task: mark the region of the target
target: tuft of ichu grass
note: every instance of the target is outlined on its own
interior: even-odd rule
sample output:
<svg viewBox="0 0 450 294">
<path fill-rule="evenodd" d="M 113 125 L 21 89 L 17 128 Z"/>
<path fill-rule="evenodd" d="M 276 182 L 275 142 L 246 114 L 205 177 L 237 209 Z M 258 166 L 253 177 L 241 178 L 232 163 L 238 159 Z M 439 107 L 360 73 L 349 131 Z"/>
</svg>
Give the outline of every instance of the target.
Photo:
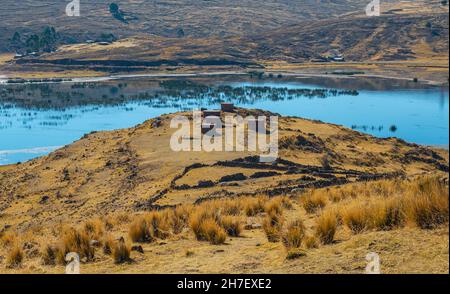
<svg viewBox="0 0 450 294">
<path fill-rule="evenodd" d="M 334 241 L 334 237 L 337 229 L 337 213 L 333 210 L 329 209 L 322 212 L 316 221 L 316 235 L 322 244 L 330 244 Z"/>
<path fill-rule="evenodd" d="M 6 264 L 8 268 L 13 268 L 20 267 L 22 263 L 24 256 L 22 248 L 20 248 L 19 244 L 15 244 L 9 251 L 7 254 L 6 259 Z"/>
<path fill-rule="evenodd" d="M 285 230 L 282 235 L 282 242 L 283 244 L 288 250 L 294 248 L 300 248 L 304 239 L 306 235 L 306 229 L 304 224 L 302 220 L 298 219 L 288 224 L 287 228 Z"/>
<path fill-rule="evenodd" d="M 240 236 L 243 229 L 242 221 L 239 217 L 231 216 L 228 215 L 226 216 L 221 217 L 220 225 L 225 229 L 226 233 L 230 236 L 236 237 Z"/>
<path fill-rule="evenodd" d="M 312 191 L 308 192 L 301 197 L 301 202 L 303 206 L 307 213 L 314 213 L 317 211 L 322 209 L 327 205 L 328 201 L 328 196 L 326 192 L 326 190 L 314 190 L 316 191 Z"/>
<path fill-rule="evenodd" d="M 273 212 L 267 214 L 263 222 L 263 228 L 269 242 L 277 242 L 280 240 L 281 236 L 281 232 L 284 220 L 282 215 Z"/>
</svg>

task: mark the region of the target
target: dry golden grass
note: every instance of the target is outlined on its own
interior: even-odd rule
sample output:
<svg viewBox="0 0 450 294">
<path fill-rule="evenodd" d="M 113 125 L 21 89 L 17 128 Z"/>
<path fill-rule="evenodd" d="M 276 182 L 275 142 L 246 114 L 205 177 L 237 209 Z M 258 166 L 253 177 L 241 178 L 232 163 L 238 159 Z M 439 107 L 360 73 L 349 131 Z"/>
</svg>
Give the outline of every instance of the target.
<svg viewBox="0 0 450 294">
<path fill-rule="evenodd" d="M 105 232 L 105 218 L 86 221 L 78 228 L 62 226 L 42 231 L 38 234 L 52 238 L 38 244 L 44 244 L 40 256 L 43 265 L 65 264 L 65 255 L 69 252 L 77 252 L 81 259 L 96 265 L 96 260 L 112 260 L 116 264 L 130 261 L 130 245 L 122 238 L 116 242 L 113 236 L 120 236 L 128 228 L 130 240 L 134 242 L 151 242 L 157 239 L 180 234 L 180 238 L 169 238 L 165 243 L 206 241 L 213 245 L 225 244 L 228 236 L 240 236 L 243 231 L 243 222 L 262 223 L 263 232 L 257 229 L 249 229 L 244 236 L 252 238 L 259 235 L 259 242 L 264 242 L 266 237 L 274 248 L 280 248 L 289 260 L 301 257 L 309 258 L 315 252 L 327 252 L 339 244 L 374 234 L 396 234 L 401 230 L 415 230 L 440 228 L 441 224 L 448 222 L 448 196 L 447 183 L 436 177 L 422 177 L 409 180 L 384 180 L 373 182 L 349 184 L 345 186 L 318 190 L 316 194 L 326 198 L 326 207 L 312 215 L 305 213 L 303 200 L 293 201 L 284 196 L 271 198 L 261 196 L 205 201 L 197 205 L 181 205 L 177 207 L 128 217 L 132 222 L 119 225 L 115 217 L 111 217 L 115 223 L 111 231 Z M 2 234 L 1 241 L 8 255 L 19 241 L 32 241 L 35 235 L 24 232 L 19 237 L 11 231 Z M 97 240 L 103 254 L 94 255 L 93 240 Z M 188 247 L 183 248 L 183 257 L 192 256 L 192 242 Z M 230 244 L 244 242 L 242 238 L 232 238 Z M 53 242 L 60 242 L 59 246 L 52 246 Z M 348 234 L 347 228 L 352 232 L 358 236 Z M 144 245 L 149 246 L 157 246 L 157 243 Z"/>
<path fill-rule="evenodd" d="M 61 258 L 65 259 L 65 255 L 70 252 L 78 253 L 81 259 L 85 259 L 90 262 L 94 258 L 95 250 L 91 244 L 91 240 L 88 234 L 83 230 L 78 230 L 74 228 L 70 227 L 64 230 L 63 232 L 61 248 L 61 253 L 63 256 L 60 255 L 59 260 L 61 263 Z"/>
<path fill-rule="evenodd" d="M 282 198 L 278 197 L 276 198 L 271 199 L 265 204 L 264 209 L 264 210 L 267 214 L 271 215 L 272 214 L 282 214 L 283 208 L 283 202 Z"/>
<path fill-rule="evenodd" d="M 111 216 L 107 216 L 103 218 L 102 219 L 102 220 L 104 224 L 104 228 L 106 231 L 110 231 L 113 230 L 115 225 L 117 225 L 117 221 Z"/>
<path fill-rule="evenodd" d="M 314 213 L 318 210 L 324 208 L 328 202 L 328 196 L 325 191 L 321 190 L 317 190 L 313 191 L 310 191 L 304 194 L 301 199 L 302 204 L 305 210 L 309 213 Z"/>
<path fill-rule="evenodd" d="M 449 199 L 448 186 L 436 177 L 425 177 L 414 181 L 401 183 L 397 181 L 380 181 L 365 187 L 368 194 L 363 197 L 352 200 L 340 209 L 340 214 L 345 225 L 349 227 L 352 232 L 356 233 L 360 233 L 367 229 L 388 230 L 398 227 L 402 227 L 407 223 L 411 223 L 423 229 L 429 229 L 447 222 L 449 218 Z"/>
<path fill-rule="evenodd" d="M 223 215 L 231 215 L 235 216 L 240 214 L 242 210 L 242 208 L 241 201 L 239 201 L 235 199 L 224 199 L 226 200 L 217 201 L 216 199 L 216 205 L 220 210 Z"/>
<path fill-rule="evenodd" d="M 121 225 L 119 224 L 129 223 L 130 221 L 130 214 L 128 213 L 119 213 L 115 215 L 114 214 L 114 219 L 115 223 Z"/>
<path fill-rule="evenodd" d="M 90 239 L 99 240 L 100 240 L 103 235 L 105 231 L 105 224 L 103 220 L 99 219 L 94 219 L 86 222 L 85 221 L 84 228 L 84 232 L 88 235 Z"/>
<path fill-rule="evenodd" d="M 156 238 L 165 239 L 172 234 L 179 234 L 187 227 L 192 210 L 193 210 L 191 205 L 184 206 L 179 206 L 174 209 L 167 209 L 160 211 L 152 211 L 144 214 L 144 215 L 136 217 L 131 224 L 129 228 L 129 236 L 133 242 L 151 242 Z"/>
<path fill-rule="evenodd" d="M 131 250 L 129 245 L 124 242 L 126 241 L 122 240 L 119 240 L 119 242 L 116 242 L 112 250 L 112 254 L 114 261 L 115 264 L 119 264 L 123 263 L 128 262 L 132 259 L 130 259 L 130 254 Z"/>
<path fill-rule="evenodd" d="M 229 236 L 233 236 L 236 237 L 240 236 L 243 229 L 242 221 L 240 217 L 232 216 L 227 215 L 222 217 L 221 218 L 220 224 L 224 229 Z"/>
<path fill-rule="evenodd" d="M 263 222 L 263 228 L 269 242 L 277 242 L 280 240 L 282 228 L 284 221 L 283 215 L 273 212 L 272 213 L 268 213 Z"/>
<path fill-rule="evenodd" d="M 398 197 L 386 199 L 377 199 L 372 203 L 368 209 L 370 209 L 370 213 L 371 223 L 371 228 L 382 230 L 389 230 L 393 229 L 397 227 L 401 227 L 405 224 L 406 218 L 402 199 Z"/>
<path fill-rule="evenodd" d="M 307 235 L 304 239 L 303 243 L 306 248 L 309 249 L 314 248 L 318 248 L 320 244 L 319 244 L 320 242 L 316 236 L 314 235 Z"/>
<path fill-rule="evenodd" d="M 306 251 L 300 248 L 295 248 L 288 250 L 287 254 L 286 259 L 291 260 L 306 256 Z"/>
<path fill-rule="evenodd" d="M 144 220 L 146 221 L 148 229 L 150 230 L 150 235 L 156 238 L 165 239 L 170 235 L 171 219 L 170 212 L 169 214 L 167 210 L 162 212 L 160 211 L 152 211 L 144 215 Z"/>
<path fill-rule="evenodd" d="M 189 225 L 198 240 L 207 240 L 207 237 L 205 235 L 205 231 L 203 225 L 207 220 L 212 220 L 216 223 L 220 223 L 220 213 L 215 206 L 210 203 L 203 203 L 202 205 L 195 208 L 192 213 L 189 220 Z"/>
<path fill-rule="evenodd" d="M 306 235 L 306 228 L 302 220 L 298 219 L 289 224 L 285 230 L 282 235 L 282 242 L 283 244 L 288 250 L 294 248 L 300 248 L 304 239 Z"/>
<path fill-rule="evenodd" d="M 178 206 L 173 210 L 172 229 L 174 233 L 174 234 L 178 234 L 182 232 L 182 230 L 188 226 L 190 213 L 192 212 L 192 205 L 181 205 L 183 206 Z"/>
<path fill-rule="evenodd" d="M 248 198 L 241 200 L 243 208 L 244 211 L 247 216 L 255 216 L 260 213 L 265 211 L 264 210 L 264 204 L 267 200 L 267 198 L 262 196 L 257 197 L 253 198 Z"/>
<path fill-rule="evenodd" d="M 153 241 L 153 236 L 147 222 L 145 218 L 141 216 L 139 216 L 132 222 L 129 228 L 129 236 L 133 242 L 149 242 Z"/>
<path fill-rule="evenodd" d="M 105 255 L 109 255 L 112 253 L 114 245 L 114 240 L 111 235 L 108 235 L 104 237 L 102 244 L 102 248 L 103 252 Z"/>
<path fill-rule="evenodd" d="M 47 244 L 41 254 L 42 262 L 45 265 L 55 265 L 58 252 L 58 248 L 55 247 Z"/>
<path fill-rule="evenodd" d="M 424 196 L 422 197 L 410 198 L 408 203 L 410 210 L 410 215 L 411 219 L 415 221 L 416 225 L 423 229 L 430 229 L 443 223 L 448 222 L 448 207 L 445 203 L 444 199 L 436 197 L 430 197 Z"/>
<path fill-rule="evenodd" d="M 201 223 L 199 229 L 199 234 L 197 238 L 197 240 L 200 236 L 199 240 L 203 240 L 208 241 L 212 244 L 215 245 L 223 244 L 225 242 L 226 238 L 226 233 L 224 229 L 213 219 L 212 218 L 208 218 Z"/>
<path fill-rule="evenodd" d="M 6 263 L 8 268 L 14 268 L 19 267 L 22 263 L 24 256 L 23 250 L 20 248 L 19 244 L 15 244 L 11 249 L 7 255 L 6 259 Z"/>
<path fill-rule="evenodd" d="M 282 207 L 282 208 L 287 209 L 292 209 L 293 207 L 293 203 L 289 197 L 285 196 L 281 196 L 280 199 Z"/>
<path fill-rule="evenodd" d="M 417 226 L 423 229 L 430 229 L 441 224 L 448 222 L 449 218 L 449 192 L 448 187 L 440 182 L 438 178 L 433 177 L 431 178 L 424 178 L 420 179 L 414 184 L 412 184 L 412 188 L 410 193 L 404 200 L 403 206 L 410 220 L 414 221 Z"/>
<path fill-rule="evenodd" d="M 347 185 L 349 186 L 344 186 L 338 187 L 334 189 L 327 189 L 326 192 L 328 194 L 328 198 L 333 202 L 339 202 L 349 198 L 353 199 L 357 197 L 358 196 L 358 192 L 353 186 Z"/>
<path fill-rule="evenodd" d="M 321 242 L 323 244 L 329 244 L 333 242 L 334 241 L 334 237 L 337 229 L 337 216 L 335 211 L 330 209 L 322 212 L 322 213 L 318 218 L 316 222 L 316 234 L 318 238 Z"/>
<path fill-rule="evenodd" d="M 6 232 L 1 235 L 0 241 L 3 247 L 10 247 L 15 244 L 16 244 L 18 237 L 16 233 L 14 232 Z"/>
<path fill-rule="evenodd" d="M 344 207 L 340 212 L 340 214 L 344 224 L 355 234 L 361 233 L 367 229 L 369 224 L 370 218 L 368 214 L 367 207 L 360 201 L 353 201 L 352 203 Z"/>
</svg>

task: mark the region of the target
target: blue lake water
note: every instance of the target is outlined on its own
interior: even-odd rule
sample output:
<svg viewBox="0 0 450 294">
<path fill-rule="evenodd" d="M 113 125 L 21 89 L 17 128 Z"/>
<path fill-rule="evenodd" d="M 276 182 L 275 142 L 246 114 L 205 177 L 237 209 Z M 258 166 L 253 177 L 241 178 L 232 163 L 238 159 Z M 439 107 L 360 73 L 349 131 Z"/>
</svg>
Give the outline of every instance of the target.
<svg viewBox="0 0 450 294">
<path fill-rule="evenodd" d="M 398 137 L 407 141 L 427 145 L 449 146 L 449 100 L 448 89 L 434 88 L 430 89 L 386 90 L 358 90 L 358 95 L 340 95 L 323 98 L 298 96 L 294 95 L 273 99 L 269 89 L 283 88 L 288 89 L 314 89 L 318 86 L 296 83 L 262 82 L 234 82 L 226 84 L 235 87 L 267 87 L 263 93 L 258 92 L 252 99 L 237 99 L 222 92 L 220 101 L 233 101 L 238 106 L 243 107 L 265 109 L 285 115 L 304 117 L 342 125 L 380 137 Z M 156 104 L 154 98 L 122 101 L 111 105 L 107 103 L 97 103 L 54 108 L 21 104 L 10 100 L 0 100 L 0 165 L 21 162 L 46 154 L 59 147 L 71 143 L 90 131 L 110 130 L 131 127 L 153 117 L 177 111 L 202 107 L 218 107 L 218 99 L 205 99 L 205 94 L 200 97 L 172 97 L 168 96 L 159 96 Z M 114 95 L 118 95 L 114 89 Z"/>
</svg>

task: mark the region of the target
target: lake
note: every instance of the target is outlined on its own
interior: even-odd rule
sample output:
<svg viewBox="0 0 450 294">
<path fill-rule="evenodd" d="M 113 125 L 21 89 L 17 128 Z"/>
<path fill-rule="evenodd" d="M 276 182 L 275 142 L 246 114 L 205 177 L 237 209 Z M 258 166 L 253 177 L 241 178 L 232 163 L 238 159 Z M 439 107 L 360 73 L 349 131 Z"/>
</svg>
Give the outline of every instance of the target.
<svg viewBox="0 0 450 294">
<path fill-rule="evenodd" d="M 431 87 L 409 82 L 378 80 L 303 78 L 260 79 L 235 77 L 205 78 L 193 79 L 153 79 L 147 78 L 85 82 L 46 83 L 32 84 L 0 84 L 0 165 L 22 162 L 48 153 L 79 138 L 92 131 L 110 130 L 130 127 L 162 114 L 203 107 L 218 108 L 221 101 L 230 101 L 241 107 L 265 109 L 284 115 L 296 116 L 338 124 L 379 137 L 396 137 L 419 144 L 449 147 L 449 101 L 448 88 Z"/>
</svg>

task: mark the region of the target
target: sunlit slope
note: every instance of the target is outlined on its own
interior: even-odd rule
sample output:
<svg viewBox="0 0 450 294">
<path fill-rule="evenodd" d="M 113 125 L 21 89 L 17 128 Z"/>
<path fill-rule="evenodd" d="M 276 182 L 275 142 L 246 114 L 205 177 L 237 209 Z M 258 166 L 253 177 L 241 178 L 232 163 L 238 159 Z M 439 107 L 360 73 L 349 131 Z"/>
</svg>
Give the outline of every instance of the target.
<svg viewBox="0 0 450 294">
<path fill-rule="evenodd" d="M 162 207 L 184 203 L 194 203 L 204 198 L 234 195 L 250 195 L 254 193 L 277 195 L 304 188 L 330 186 L 351 182 L 395 176 L 420 174 L 426 172 L 438 174 L 448 172 L 448 153 L 441 150 L 434 150 L 394 139 L 380 139 L 359 133 L 339 126 L 296 118 L 280 118 L 280 159 L 275 165 L 255 163 L 256 152 L 175 152 L 170 149 L 170 138 L 175 129 L 170 129 L 170 120 L 174 115 L 160 117 L 161 123 L 150 120 L 134 128 L 114 131 L 93 133 L 47 156 L 24 163 L 2 168 L 0 174 L 0 204 L 2 223 L 20 227 L 26 227 L 38 223 L 42 224 L 107 214 L 112 211 L 137 211 L 154 207 Z M 239 110 L 241 115 L 265 113 L 258 111 Z M 236 179 L 231 184 L 228 179 Z"/>
</svg>

